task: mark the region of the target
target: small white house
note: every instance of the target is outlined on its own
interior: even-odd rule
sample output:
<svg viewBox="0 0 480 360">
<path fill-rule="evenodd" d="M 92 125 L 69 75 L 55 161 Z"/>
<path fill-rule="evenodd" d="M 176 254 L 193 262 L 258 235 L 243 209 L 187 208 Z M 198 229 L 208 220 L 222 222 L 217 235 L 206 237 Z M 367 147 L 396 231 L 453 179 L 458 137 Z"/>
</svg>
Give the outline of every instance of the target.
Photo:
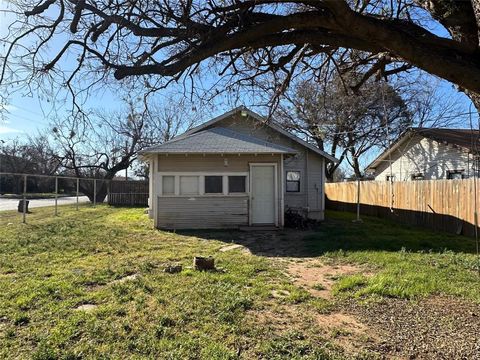
<svg viewBox="0 0 480 360">
<path fill-rule="evenodd" d="M 324 219 L 325 162 L 338 161 L 333 157 L 246 108 L 239 107 L 190 130 L 166 143 L 148 148 L 142 152 L 142 158 L 150 163 L 149 211 L 156 227 L 171 229 L 204 228 L 235 228 L 243 226 L 266 225 L 280 227 L 284 226 L 284 212 L 289 207 L 303 212 L 310 218 L 320 220 Z"/>
<path fill-rule="evenodd" d="M 376 180 L 385 181 L 431 180 L 442 179 L 459 179 L 471 177 L 478 168 L 477 155 L 480 151 L 479 130 L 461 129 L 421 128 L 410 128 L 400 136 L 398 140 L 389 148 L 381 154 L 366 168 L 366 172 L 371 174 Z"/>
</svg>

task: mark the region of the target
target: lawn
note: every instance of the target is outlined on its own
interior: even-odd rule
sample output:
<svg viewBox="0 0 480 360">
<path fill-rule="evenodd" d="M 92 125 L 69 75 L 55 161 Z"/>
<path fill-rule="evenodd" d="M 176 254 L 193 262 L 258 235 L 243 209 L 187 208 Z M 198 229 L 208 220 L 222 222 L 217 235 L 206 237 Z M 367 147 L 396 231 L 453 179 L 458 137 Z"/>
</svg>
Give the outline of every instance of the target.
<svg viewBox="0 0 480 360">
<path fill-rule="evenodd" d="M 416 298 L 434 294 L 452 295 L 468 299 L 480 304 L 480 277 L 477 271 L 480 266 L 479 257 L 476 256 L 476 244 L 474 240 L 466 237 L 430 231 L 398 224 L 372 217 L 365 217 L 363 224 L 353 224 L 354 214 L 329 211 L 328 220 L 317 233 L 306 238 L 308 252 L 317 256 L 322 256 L 337 261 L 368 265 L 374 274 L 361 274 L 344 277 L 337 282 L 334 289 L 337 293 L 346 292 L 354 296 L 374 295 L 403 298 Z"/>
<path fill-rule="evenodd" d="M 84 205 L 79 212 L 65 206 L 58 218 L 51 216 L 51 209 L 35 209 L 25 226 L 19 223 L 18 218 L 5 216 L 9 224 L 0 221 L 0 358 L 67 359 L 133 358 L 206 359 L 264 358 L 269 359 L 333 359 L 350 357 L 332 338 L 332 334 L 325 333 L 315 319 L 346 298 L 360 301 L 389 297 L 417 299 L 431 295 L 451 295 L 480 303 L 480 283 L 475 270 L 474 242 L 470 239 L 399 226 L 377 219 L 368 219 L 362 224 L 352 224 L 350 215 L 329 212 L 329 220 L 315 232 L 308 232 L 304 241 L 298 232 L 288 231 L 278 233 L 279 244 L 287 245 L 281 256 L 259 240 L 244 242 L 246 250 L 218 251 L 232 242 L 242 243 L 243 234 L 225 231 L 172 233 L 156 230 L 141 209 L 121 209 L 101 206 L 94 209 Z M 329 264 L 358 264 L 366 272 L 342 276 L 335 279 L 333 299 L 319 298 L 293 280 L 286 271 L 287 264 L 312 257 Z M 214 272 L 199 272 L 189 268 L 195 255 L 215 257 L 218 270 Z M 166 274 L 163 268 L 174 263 L 182 263 L 184 270 L 177 274 Z M 319 290 L 323 284 L 314 284 Z"/>
</svg>

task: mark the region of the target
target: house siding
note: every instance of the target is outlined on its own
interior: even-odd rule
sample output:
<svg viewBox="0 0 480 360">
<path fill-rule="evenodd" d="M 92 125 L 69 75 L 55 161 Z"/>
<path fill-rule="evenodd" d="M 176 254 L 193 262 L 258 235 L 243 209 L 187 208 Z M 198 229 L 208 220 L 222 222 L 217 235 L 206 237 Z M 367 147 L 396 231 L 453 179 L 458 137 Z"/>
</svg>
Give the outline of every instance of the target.
<svg viewBox="0 0 480 360">
<path fill-rule="evenodd" d="M 158 197 L 158 227 L 169 229 L 177 229 L 200 228 L 206 229 L 211 228 L 232 228 L 244 225 L 248 225 L 248 196 L 234 197 L 213 197 L 204 196 L 200 197 Z"/>
<path fill-rule="evenodd" d="M 273 163 L 277 165 L 277 220 L 279 225 L 283 225 L 283 213 L 288 208 L 294 208 L 302 211 L 312 218 L 323 221 L 324 215 L 324 198 L 325 158 L 290 138 L 255 119 L 244 117 L 237 113 L 214 124 L 210 127 L 223 127 L 293 149 L 298 152 L 294 157 L 276 154 L 157 154 L 152 157 L 153 161 L 152 168 L 154 174 L 152 178 L 155 184 L 152 188 L 153 208 L 155 226 L 159 228 L 179 229 L 194 228 L 233 228 L 249 224 L 250 208 L 249 195 L 243 196 L 236 195 L 212 196 L 201 195 L 189 196 L 161 196 L 161 183 L 159 173 L 188 173 L 201 175 L 207 173 L 223 174 L 240 172 L 250 174 L 250 163 Z M 286 192 L 286 171 L 300 171 L 300 192 Z"/>
<path fill-rule="evenodd" d="M 375 169 L 375 180 L 385 181 L 388 175 L 393 174 L 397 181 L 410 181 L 413 174 L 422 173 L 425 180 L 446 179 L 448 170 L 464 170 L 467 177 L 473 173 L 472 163 L 469 160 L 469 155 L 460 149 L 447 144 L 441 143 L 429 138 L 416 135 L 410 138 L 407 138 L 391 156 L 392 164 L 390 169 L 389 161 L 385 161 Z"/>
<path fill-rule="evenodd" d="M 217 195 L 213 196 L 204 195 L 186 196 L 158 196 L 161 192 L 159 188 L 161 182 L 157 181 L 154 191 L 157 196 L 156 227 L 172 229 L 203 228 L 233 228 L 249 224 L 249 196 L 232 195 L 228 196 Z M 277 179 L 280 179 L 280 162 L 281 156 L 277 154 L 240 155 L 236 154 L 216 155 L 173 155 L 156 155 L 156 178 L 160 177 L 157 173 L 180 172 L 199 174 L 209 172 L 217 174 L 241 172 L 249 173 L 251 163 L 273 163 L 277 165 Z M 278 212 L 278 222 L 281 223 L 281 187 L 279 183 L 277 196 Z M 227 166 L 224 165 L 227 160 Z"/>
<path fill-rule="evenodd" d="M 324 189 L 324 171 L 325 161 L 324 157 L 317 154 L 290 138 L 276 131 L 268 126 L 250 118 L 242 117 L 239 113 L 232 116 L 221 121 L 214 125 L 226 127 L 238 132 L 257 137 L 268 141 L 295 149 L 298 153 L 293 157 L 289 157 L 284 160 L 284 168 L 283 181 L 286 182 L 286 171 L 300 171 L 301 175 L 300 192 L 296 193 L 289 192 L 285 192 L 284 196 L 285 208 L 301 208 L 307 210 L 315 219 L 323 219 L 324 207 L 323 195 Z"/>
</svg>

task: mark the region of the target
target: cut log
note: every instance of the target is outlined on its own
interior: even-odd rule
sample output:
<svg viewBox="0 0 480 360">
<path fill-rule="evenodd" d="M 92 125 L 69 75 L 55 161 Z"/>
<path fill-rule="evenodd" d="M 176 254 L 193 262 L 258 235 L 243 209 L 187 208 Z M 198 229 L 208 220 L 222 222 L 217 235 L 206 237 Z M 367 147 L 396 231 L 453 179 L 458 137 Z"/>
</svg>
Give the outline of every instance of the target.
<svg viewBox="0 0 480 360">
<path fill-rule="evenodd" d="M 206 258 L 207 257 L 194 257 L 193 265 L 195 270 L 214 270 L 215 268 L 214 262 L 214 258 L 210 257 Z"/>
</svg>

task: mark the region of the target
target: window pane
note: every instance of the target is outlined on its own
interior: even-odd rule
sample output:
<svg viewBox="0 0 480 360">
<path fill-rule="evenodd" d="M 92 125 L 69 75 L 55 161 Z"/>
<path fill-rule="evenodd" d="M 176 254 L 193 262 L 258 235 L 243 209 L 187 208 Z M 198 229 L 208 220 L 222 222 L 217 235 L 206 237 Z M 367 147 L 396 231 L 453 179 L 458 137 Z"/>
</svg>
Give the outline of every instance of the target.
<svg viewBox="0 0 480 360">
<path fill-rule="evenodd" d="M 300 172 L 296 171 L 288 171 L 287 174 L 287 181 L 299 181 L 300 179 Z"/>
<path fill-rule="evenodd" d="M 228 179 L 229 193 L 245 193 L 246 191 L 246 176 L 229 176 Z"/>
<path fill-rule="evenodd" d="M 289 192 L 300 192 L 300 172 L 298 171 L 287 171 L 286 182 L 286 191 Z"/>
<path fill-rule="evenodd" d="M 299 192 L 300 190 L 300 183 L 297 181 L 287 181 L 286 186 L 286 191 L 289 192 Z"/>
<path fill-rule="evenodd" d="M 223 193 L 223 177 L 221 176 L 205 176 L 205 193 Z"/>
<path fill-rule="evenodd" d="M 180 194 L 185 195 L 196 195 L 199 193 L 198 176 L 180 176 Z"/>
<path fill-rule="evenodd" d="M 165 194 L 174 194 L 175 179 L 174 176 L 163 176 L 162 179 L 162 193 Z"/>
</svg>

